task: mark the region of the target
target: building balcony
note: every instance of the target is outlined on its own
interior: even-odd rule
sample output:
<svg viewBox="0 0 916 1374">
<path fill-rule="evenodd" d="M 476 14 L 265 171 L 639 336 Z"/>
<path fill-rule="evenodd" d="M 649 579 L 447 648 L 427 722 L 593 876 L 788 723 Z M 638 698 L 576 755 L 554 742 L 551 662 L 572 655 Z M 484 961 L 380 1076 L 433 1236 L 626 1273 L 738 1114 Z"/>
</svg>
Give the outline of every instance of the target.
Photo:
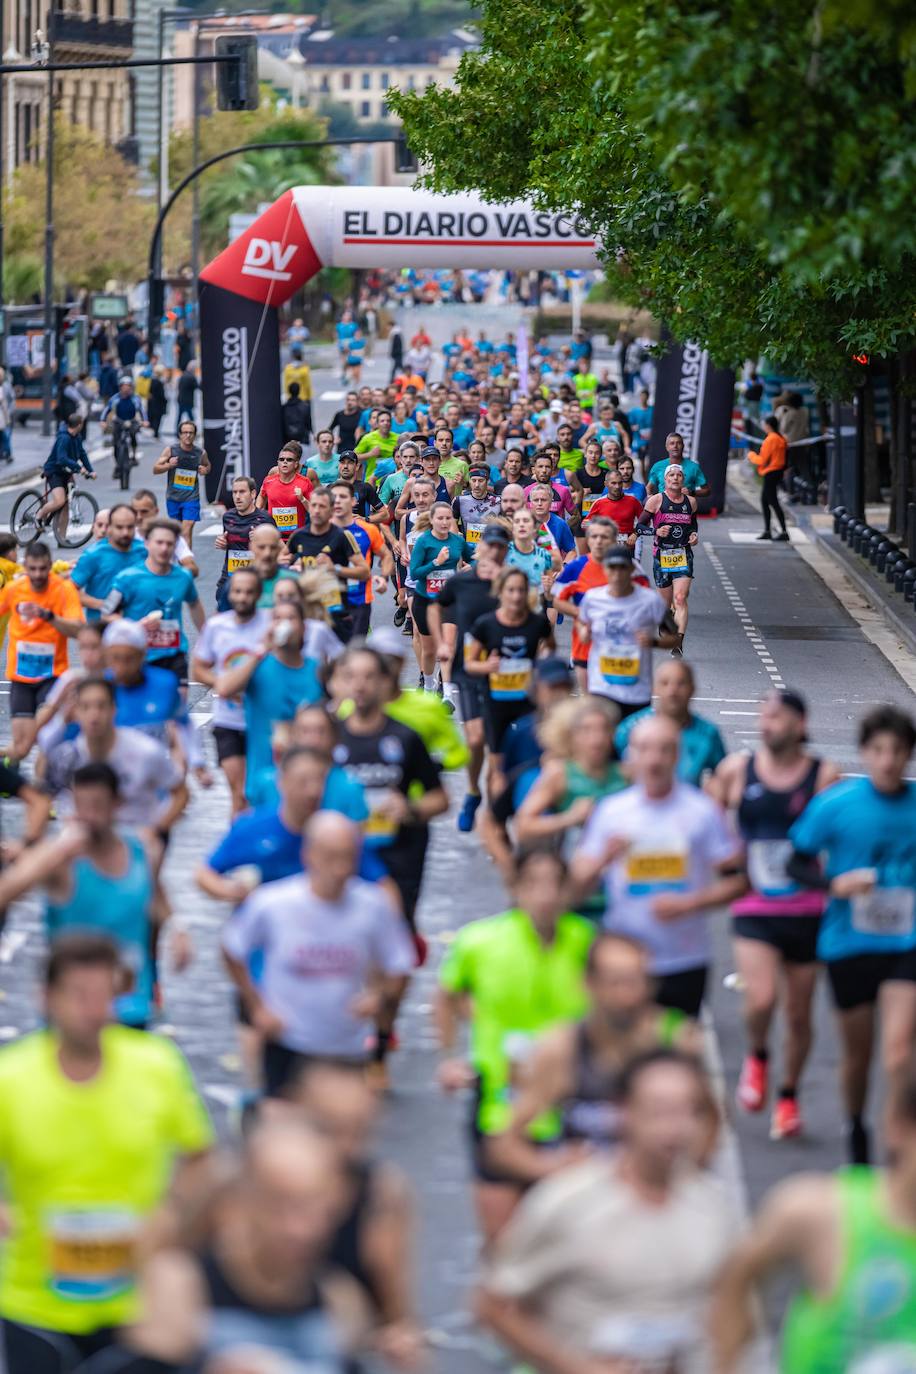
<svg viewBox="0 0 916 1374">
<path fill-rule="evenodd" d="M 56 13 L 54 17 L 54 44 L 58 57 L 62 48 L 76 47 L 94 50 L 116 50 L 126 55 L 131 54 L 133 47 L 133 22 L 125 19 L 112 19 L 84 18 L 76 15 Z"/>
</svg>

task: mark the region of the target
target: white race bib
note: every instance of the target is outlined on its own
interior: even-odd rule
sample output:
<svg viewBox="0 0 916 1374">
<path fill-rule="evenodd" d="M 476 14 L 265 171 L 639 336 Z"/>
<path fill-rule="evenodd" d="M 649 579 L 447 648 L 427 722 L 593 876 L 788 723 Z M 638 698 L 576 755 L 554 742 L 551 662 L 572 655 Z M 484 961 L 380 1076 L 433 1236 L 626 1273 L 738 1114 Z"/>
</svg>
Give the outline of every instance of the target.
<svg viewBox="0 0 916 1374">
<path fill-rule="evenodd" d="M 793 844 L 787 839 L 751 840 L 747 852 L 747 866 L 749 879 L 754 890 L 762 896 L 785 896 L 797 891 L 797 886 L 786 872 L 786 864 L 793 851 Z"/>
<path fill-rule="evenodd" d="M 532 662 L 528 659 L 501 659 L 498 671 L 488 676 L 491 697 L 495 700 L 519 700 L 528 697 L 532 676 Z"/>
<path fill-rule="evenodd" d="M 686 549 L 679 550 L 664 550 L 659 552 L 659 563 L 662 570 L 671 572 L 676 571 L 688 571 L 688 558 Z"/>
<path fill-rule="evenodd" d="M 149 622 L 146 627 L 148 648 L 152 648 L 178 651 L 180 647 L 181 630 L 179 621 L 175 620 L 162 619 L 157 621 Z"/>
<path fill-rule="evenodd" d="M 856 896 L 851 899 L 852 927 L 859 933 L 881 937 L 899 938 L 911 935 L 914 929 L 914 889 L 909 887 L 879 887 L 866 894 Z"/>
<path fill-rule="evenodd" d="M 105 1208 L 100 1206 L 94 1209 L 59 1209 L 47 1217 L 49 1249 L 49 1281 L 51 1289 L 62 1298 L 78 1301 L 104 1301 L 130 1290 L 135 1283 L 135 1249 L 138 1227 L 136 1215 L 125 1208 Z"/>
<path fill-rule="evenodd" d="M 601 653 L 599 657 L 599 665 L 602 677 L 610 686 L 626 686 L 635 684 L 639 681 L 641 662 L 641 650 L 637 644 L 616 645 L 610 653 Z"/>
<path fill-rule="evenodd" d="M 285 530 L 294 530 L 298 525 L 298 511 L 296 506 L 289 507 L 284 506 L 282 507 L 274 507 L 271 513 L 272 518 L 278 529 Z"/>
<path fill-rule="evenodd" d="M 21 679 L 42 680 L 51 678 L 54 673 L 54 664 L 55 644 L 38 641 L 20 640 L 16 647 L 16 677 Z"/>
</svg>

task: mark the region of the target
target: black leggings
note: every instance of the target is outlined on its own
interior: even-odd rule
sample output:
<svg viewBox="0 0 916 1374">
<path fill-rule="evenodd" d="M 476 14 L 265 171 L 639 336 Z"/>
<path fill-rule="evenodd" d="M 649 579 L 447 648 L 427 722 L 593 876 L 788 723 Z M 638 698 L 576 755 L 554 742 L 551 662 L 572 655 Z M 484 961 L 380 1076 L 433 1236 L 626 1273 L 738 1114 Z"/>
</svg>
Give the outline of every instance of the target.
<svg viewBox="0 0 916 1374">
<path fill-rule="evenodd" d="M 786 520 L 779 499 L 779 488 L 782 482 L 783 474 L 782 470 L 767 472 L 762 479 L 761 505 L 764 519 L 765 530 L 769 531 L 771 527 L 771 515 L 774 511 L 782 531 L 786 532 Z"/>
</svg>

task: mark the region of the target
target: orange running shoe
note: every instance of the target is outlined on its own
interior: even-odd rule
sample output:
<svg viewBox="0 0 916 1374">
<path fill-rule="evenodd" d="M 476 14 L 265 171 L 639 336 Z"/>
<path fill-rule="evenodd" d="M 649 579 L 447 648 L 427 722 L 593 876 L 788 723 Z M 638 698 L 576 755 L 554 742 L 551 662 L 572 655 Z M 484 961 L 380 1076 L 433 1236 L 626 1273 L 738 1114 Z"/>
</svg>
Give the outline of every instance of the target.
<svg viewBox="0 0 916 1374">
<path fill-rule="evenodd" d="M 771 1122 L 770 1137 L 772 1141 L 801 1136 L 803 1128 L 802 1121 L 796 1098 L 782 1097 L 776 1101 Z"/>
<path fill-rule="evenodd" d="M 766 1104 L 768 1088 L 768 1063 L 753 1055 L 747 1055 L 744 1060 L 736 1095 L 737 1104 L 746 1112 L 755 1113 L 762 1111 Z"/>
</svg>

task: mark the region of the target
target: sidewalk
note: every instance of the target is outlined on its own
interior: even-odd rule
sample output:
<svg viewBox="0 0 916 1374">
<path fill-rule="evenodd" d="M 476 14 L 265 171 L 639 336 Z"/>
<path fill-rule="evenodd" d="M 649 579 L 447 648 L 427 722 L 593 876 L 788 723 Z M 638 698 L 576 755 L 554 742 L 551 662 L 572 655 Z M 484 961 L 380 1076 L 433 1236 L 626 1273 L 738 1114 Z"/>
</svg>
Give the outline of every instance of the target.
<svg viewBox="0 0 916 1374">
<path fill-rule="evenodd" d="M 0 465 L 0 489 L 37 480 L 53 444 L 53 436 L 42 436 L 40 418 L 34 418 L 25 426 L 15 426 L 12 436 L 13 463 Z M 90 442 L 88 450 L 90 460 L 94 465 L 103 454 L 111 454 L 111 447 L 102 448 L 102 431 L 95 420 L 90 427 Z"/>
<path fill-rule="evenodd" d="M 832 514 L 820 506 L 790 505 L 782 494 L 781 501 L 788 521 L 799 529 L 840 568 L 865 598 L 871 607 L 881 615 L 887 627 L 903 644 L 910 653 L 916 655 L 916 614 L 912 605 L 864 558 L 855 553 L 834 531 Z M 760 504 L 760 486 L 743 463 L 729 462 L 728 483 L 758 511 Z M 877 532 L 886 533 L 890 507 L 885 503 L 866 506 L 865 522 Z"/>
</svg>

